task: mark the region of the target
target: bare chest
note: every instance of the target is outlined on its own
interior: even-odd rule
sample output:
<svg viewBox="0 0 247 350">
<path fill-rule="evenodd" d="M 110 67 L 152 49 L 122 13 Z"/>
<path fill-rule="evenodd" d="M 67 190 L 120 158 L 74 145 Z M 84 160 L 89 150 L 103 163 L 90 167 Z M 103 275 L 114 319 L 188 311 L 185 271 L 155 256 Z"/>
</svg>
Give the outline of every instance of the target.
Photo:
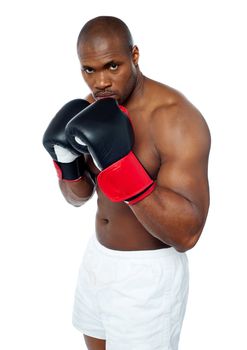
<svg viewBox="0 0 247 350">
<path fill-rule="evenodd" d="M 132 120 L 132 124 L 134 131 L 135 138 L 134 141 L 133 151 L 136 156 L 146 170 L 153 179 L 155 179 L 157 175 L 160 165 L 160 161 L 159 156 L 155 147 L 155 140 L 153 139 L 152 130 L 151 119 L 149 115 L 141 115 Z"/>
</svg>

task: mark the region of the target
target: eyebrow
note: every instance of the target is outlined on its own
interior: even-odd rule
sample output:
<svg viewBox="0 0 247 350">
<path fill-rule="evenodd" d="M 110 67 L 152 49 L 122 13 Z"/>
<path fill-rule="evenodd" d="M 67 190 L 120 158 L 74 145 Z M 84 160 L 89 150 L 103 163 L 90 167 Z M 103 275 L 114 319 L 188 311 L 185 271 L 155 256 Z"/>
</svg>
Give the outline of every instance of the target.
<svg viewBox="0 0 247 350">
<path fill-rule="evenodd" d="M 103 65 L 103 68 L 106 68 L 104 69 L 108 68 L 113 64 L 118 64 L 119 66 L 119 62 L 116 60 L 112 60 Z M 83 69 L 95 69 L 92 67 L 87 65 L 83 65 L 82 68 Z"/>
</svg>

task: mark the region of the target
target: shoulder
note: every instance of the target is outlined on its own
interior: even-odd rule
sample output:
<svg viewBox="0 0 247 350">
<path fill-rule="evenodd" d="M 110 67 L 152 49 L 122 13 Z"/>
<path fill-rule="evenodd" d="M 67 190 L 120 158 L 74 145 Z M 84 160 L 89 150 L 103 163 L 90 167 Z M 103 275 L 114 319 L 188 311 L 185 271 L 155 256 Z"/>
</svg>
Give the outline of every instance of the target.
<svg viewBox="0 0 247 350">
<path fill-rule="evenodd" d="M 198 109 L 180 92 L 170 87 L 154 82 L 156 89 L 157 99 L 151 114 L 151 131 L 153 140 L 159 153 L 171 154 L 176 152 L 176 150 L 180 153 L 186 149 L 191 151 L 209 153 L 210 145 L 211 141 L 210 132 L 206 121 Z"/>
</svg>

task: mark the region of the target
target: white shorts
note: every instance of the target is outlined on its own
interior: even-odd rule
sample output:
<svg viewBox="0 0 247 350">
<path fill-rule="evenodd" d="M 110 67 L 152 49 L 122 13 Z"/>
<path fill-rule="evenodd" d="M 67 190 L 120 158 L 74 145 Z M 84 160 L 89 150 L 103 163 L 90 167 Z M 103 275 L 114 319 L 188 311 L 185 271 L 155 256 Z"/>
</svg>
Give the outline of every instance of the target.
<svg viewBox="0 0 247 350">
<path fill-rule="evenodd" d="M 93 337 L 106 340 L 106 350 L 177 350 L 179 338 L 187 302 L 189 278 L 187 257 L 185 253 L 179 253 L 173 248 L 166 248 L 155 250 L 129 251 L 120 251 L 109 249 L 100 244 L 94 234 L 89 242 L 80 268 L 75 296 L 73 315 L 73 325 L 84 334 Z"/>
</svg>

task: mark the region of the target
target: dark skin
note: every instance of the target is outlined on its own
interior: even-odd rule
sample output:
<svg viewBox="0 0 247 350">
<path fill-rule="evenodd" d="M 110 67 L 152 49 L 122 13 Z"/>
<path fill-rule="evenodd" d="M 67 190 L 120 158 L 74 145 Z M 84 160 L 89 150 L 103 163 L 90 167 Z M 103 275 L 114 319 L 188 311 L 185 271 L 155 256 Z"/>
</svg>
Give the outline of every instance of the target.
<svg viewBox="0 0 247 350">
<path fill-rule="evenodd" d="M 78 206 L 83 205 L 93 194 L 95 189 L 98 196 L 98 205 L 96 217 L 96 232 L 98 240 L 106 247 L 118 250 L 136 250 L 157 249 L 171 246 L 180 252 L 184 252 L 195 246 L 202 232 L 208 212 L 209 202 L 209 192 L 207 172 L 210 147 L 210 134 L 206 122 L 199 112 L 184 96 L 174 89 L 145 77 L 141 72 L 138 65 L 139 51 L 135 45 L 130 51 L 121 42 L 117 36 L 109 37 L 102 32 L 97 38 L 93 37 L 85 43 L 81 42 L 78 47 L 78 51 L 83 77 L 91 92 L 86 98 L 91 104 L 103 94 L 107 93 L 117 100 L 128 109 L 135 134 L 135 140 L 133 151 L 148 173 L 156 182 L 156 188 L 149 196 L 132 206 L 122 203 L 113 203 L 106 197 L 94 183 L 87 172 L 82 180 L 75 183 L 60 181 L 60 187 L 67 201 L 73 205 Z M 105 341 L 84 336 L 89 350 L 101 350 L 105 348 Z M 90 172 L 97 176 L 98 171 L 89 154 L 86 159 Z"/>
</svg>

